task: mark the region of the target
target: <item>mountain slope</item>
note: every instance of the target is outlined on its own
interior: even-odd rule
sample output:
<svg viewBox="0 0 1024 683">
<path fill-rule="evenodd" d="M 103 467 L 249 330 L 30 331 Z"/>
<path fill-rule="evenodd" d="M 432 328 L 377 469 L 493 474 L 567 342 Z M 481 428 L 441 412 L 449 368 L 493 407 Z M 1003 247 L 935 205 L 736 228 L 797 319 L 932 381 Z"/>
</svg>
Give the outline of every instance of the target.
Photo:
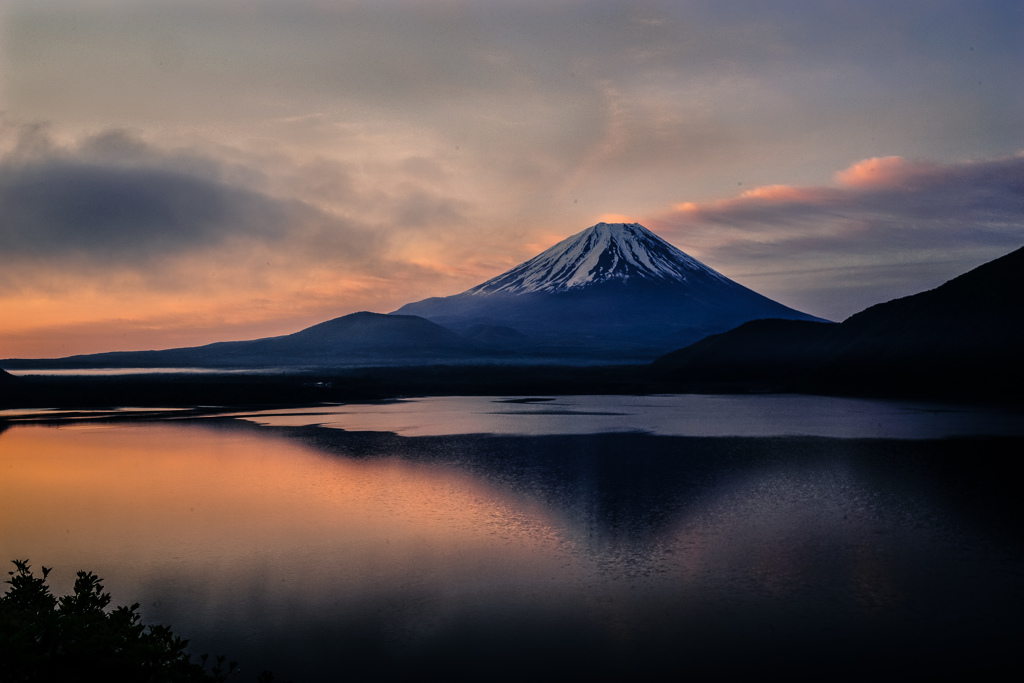
<svg viewBox="0 0 1024 683">
<path fill-rule="evenodd" d="M 870 307 L 843 322 L 837 350 L 841 358 L 852 358 L 863 354 L 878 355 L 895 360 L 920 356 L 937 357 L 971 353 L 1002 354 L 1021 350 L 1020 342 L 1024 340 L 1024 247 L 953 279 L 935 289 Z"/>
<path fill-rule="evenodd" d="M 518 347 L 523 353 L 550 356 L 650 359 L 670 349 L 758 318 L 783 318 L 812 320 L 816 318 L 779 304 L 735 282 L 697 261 L 639 224 L 598 224 L 565 240 L 511 270 L 458 295 L 428 299 L 403 306 L 394 313 L 418 315 L 460 332 L 477 325 L 506 326 L 526 335 Z"/>
<path fill-rule="evenodd" d="M 561 292 L 606 282 L 640 280 L 658 283 L 686 283 L 690 276 L 709 278 L 728 283 L 726 278 L 678 249 L 639 224 L 613 224 L 599 223 L 561 242 L 511 270 L 467 291 L 469 295 L 500 293 Z"/>
<path fill-rule="evenodd" d="M 153 367 L 250 368 L 296 365 L 301 366 L 415 363 L 481 356 L 486 349 L 430 321 L 414 316 L 391 316 L 367 312 L 360 312 L 330 320 L 289 335 L 248 341 L 220 342 L 203 346 L 156 351 L 103 353 L 44 360 L 11 359 L 4 361 L 4 366 L 13 369 L 83 368 L 96 367 Z"/>
<path fill-rule="evenodd" d="M 809 327 L 786 321 L 774 321 L 771 327 L 753 322 L 658 358 L 653 367 L 682 381 L 784 381 L 792 389 L 855 391 L 880 391 L 888 393 L 954 394 L 967 392 L 978 398 L 1018 391 L 1024 375 L 1024 247 L 962 275 L 932 290 L 873 306 L 836 325 Z"/>
</svg>

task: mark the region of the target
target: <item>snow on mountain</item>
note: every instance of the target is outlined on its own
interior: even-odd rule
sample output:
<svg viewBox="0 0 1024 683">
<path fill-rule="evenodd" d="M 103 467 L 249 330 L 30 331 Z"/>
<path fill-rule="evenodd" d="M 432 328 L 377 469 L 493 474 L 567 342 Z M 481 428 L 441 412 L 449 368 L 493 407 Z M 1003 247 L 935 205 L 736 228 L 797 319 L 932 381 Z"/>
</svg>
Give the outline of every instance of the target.
<svg viewBox="0 0 1024 683">
<path fill-rule="evenodd" d="M 599 223 L 565 240 L 511 270 L 459 294 L 408 303 L 394 313 L 421 316 L 477 340 L 484 331 L 502 330 L 501 347 L 516 349 L 525 356 L 567 359 L 632 360 L 652 359 L 665 352 L 758 318 L 782 318 L 812 320 L 816 318 L 782 305 L 735 282 L 703 264 L 636 223 Z"/>
<path fill-rule="evenodd" d="M 638 279 L 666 283 L 686 283 L 689 276 L 696 274 L 726 280 L 723 276 L 680 250 L 637 223 L 620 223 L 610 224 L 602 222 L 562 241 L 542 253 L 507 272 L 468 290 L 467 294 L 499 293 L 558 292 L 606 281 Z"/>
</svg>

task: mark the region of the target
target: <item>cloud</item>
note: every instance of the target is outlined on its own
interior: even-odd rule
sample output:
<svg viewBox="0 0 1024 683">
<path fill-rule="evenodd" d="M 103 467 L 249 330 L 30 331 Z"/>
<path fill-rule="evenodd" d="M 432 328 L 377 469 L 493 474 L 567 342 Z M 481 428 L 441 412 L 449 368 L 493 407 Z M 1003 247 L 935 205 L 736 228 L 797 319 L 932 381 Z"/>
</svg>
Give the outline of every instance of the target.
<svg viewBox="0 0 1024 683">
<path fill-rule="evenodd" d="M 896 157 L 862 160 L 835 174 L 839 187 L 773 185 L 746 190 L 737 198 L 706 202 L 678 204 L 675 211 L 658 219 L 666 226 L 702 225 L 729 228 L 733 237 L 718 248 L 725 249 L 728 242 L 741 238 L 754 240 L 761 244 L 785 246 L 791 240 L 820 239 L 824 245 L 835 235 L 837 247 L 872 252 L 889 244 L 896 231 L 931 239 L 944 235 L 954 241 L 987 235 L 993 245 L 1013 244 L 1024 238 L 1024 154 L 999 159 L 946 165 L 909 161 Z M 855 241 L 838 238 L 855 225 L 862 238 Z M 948 229 L 955 226 L 962 229 L 950 235 Z"/>
<path fill-rule="evenodd" d="M 867 305 L 915 291 L 924 283 L 933 285 L 1024 244 L 1024 158 L 1024 154 L 990 160 L 945 164 L 890 157 L 862 160 L 835 174 L 836 186 L 764 186 L 745 191 L 735 198 L 706 202 L 684 202 L 649 222 L 680 245 L 688 245 L 714 266 L 746 277 L 748 282 L 780 287 L 801 302 L 815 301 L 816 312 L 840 319 Z M 830 301 L 820 294 L 828 289 Z"/>
<path fill-rule="evenodd" d="M 253 239 L 281 239 L 289 222 L 288 209 L 254 193 L 218 185 L 172 171 L 155 168 L 126 169 L 56 160 L 13 168 L 0 168 L 0 212 L 4 216 L 0 229 L 0 248 L 7 258 L 44 255 L 55 258 L 67 253 L 84 253 L 113 260 L 170 255 L 181 251 L 201 249 L 220 242 L 230 235 L 242 233 Z"/>
<path fill-rule="evenodd" d="M 371 232 L 299 200 L 280 198 L 223 181 L 220 177 L 231 175 L 227 166 L 207 158 L 164 152 L 123 131 L 107 131 L 70 146 L 59 146 L 31 126 L 20 129 L 19 139 L 0 160 L 0 261 L 7 263 L 81 261 L 97 264 L 148 268 L 173 259 L 239 244 L 294 251 L 316 240 L 318 249 L 343 247 L 335 256 L 354 264 L 382 247 Z"/>
<path fill-rule="evenodd" d="M 924 183 L 933 182 L 936 176 L 942 173 L 942 169 L 934 164 L 922 162 L 911 162 L 899 156 L 891 156 L 882 158 L 875 157 L 858 162 L 834 175 L 835 180 L 842 185 L 854 188 L 879 188 L 904 186 L 918 178 Z"/>
</svg>

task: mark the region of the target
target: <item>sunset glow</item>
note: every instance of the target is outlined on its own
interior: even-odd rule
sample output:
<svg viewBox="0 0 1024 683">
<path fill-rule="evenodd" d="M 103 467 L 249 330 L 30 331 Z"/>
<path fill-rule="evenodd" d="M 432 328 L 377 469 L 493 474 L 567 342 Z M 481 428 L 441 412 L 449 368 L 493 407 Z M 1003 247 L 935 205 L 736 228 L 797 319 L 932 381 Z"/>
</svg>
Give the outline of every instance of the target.
<svg viewBox="0 0 1024 683">
<path fill-rule="evenodd" d="M 400 461 L 367 463 L 346 459 L 333 459 L 283 440 L 267 440 L 242 432 L 232 435 L 178 426 L 152 426 L 139 430 L 109 430 L 95 424 L 57 428 L 17 428 L 1 436 L 0 464 L 10 485 L 0 485 L 5 513 L 0 521 L 2 548 L 43 558 L 60 568 L 54 579 L 69 586 L 75 571 L 85 565 L 121 582 L 120 572 L 146 557 L 151 569 L 171 570 L 185 559 L 217 567 L 228 576 L 250 572 L 253 557 L 269 551 L 305 556 L 311 547 L 322 551 L 329 544 L 337 563 L 318 572 L 304 590 L 314 593 L 321 583 L 340 584 L 357 577 L 374 576 L 374 585 L 386 585 L 407 569 L 403 549 L 416 548 L 419 569 L 444 574 L 453 570 L 446 558 L 454 554 L 479 558 L 479 563 L 460 567 L 471 579 L 476 571 L 500 571 L 500 563 L 490 556 L 499 548 L 504 553 L 554 554 L 556 534 L 540 511 L 487 488 L 472 478 Z M 553 569 L 540 562 L 534 571 L 548 572 Z"/>
<path fill-rule="evenodd" d="M 735 12 L 716 2 L 560 3 L 550 6 L 518 2 L 256 2 L 180 3 L 167 0 L 10 0 L 0 10 L 0 358 L 60 356 L 101 351 L 161 348 L 282 334 L 355 311 L 390 312 L 411 301 L 457 293 L 495 276 L 596 222 L 640 222 L 725 275 L 789 306 L 836 321 L 877 302 L 926 289 L 1024 244 L 1019 181 L 1024 169 L 1024 106 L 1018 77 L 1024 68 L 1018 4 L 998 1 L 937 6 L 932 3 L 741 3 Z"/>
</svg>

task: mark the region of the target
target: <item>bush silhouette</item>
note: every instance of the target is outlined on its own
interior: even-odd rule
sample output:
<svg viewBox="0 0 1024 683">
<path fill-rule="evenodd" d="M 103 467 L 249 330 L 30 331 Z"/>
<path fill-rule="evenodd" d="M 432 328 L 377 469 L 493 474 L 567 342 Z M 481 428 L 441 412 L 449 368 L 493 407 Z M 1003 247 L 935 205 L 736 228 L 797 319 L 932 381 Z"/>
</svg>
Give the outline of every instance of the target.
<svg viewBox="0 0 1024 683">
<path fill-rule="evenodd" d="M 140 624 L 139 603 L 107 610 L 112 597 L 103 591 L 101 580 L 90 572 L 78 571 L 72 594 L 57 598 L 50 591 L 45 581 L 52 568 L 42 567 L 42 577 L 34 576 L 28 560 L 13 560 L 16 571 L 8 572 L 10 588 L 0 599 L 0 683 L 26 681 L 130 681 L 134 682 L 223 681 L 236 669 L 236 662 L 224 663 L 225 656 L 218 656 L 210 663 L 205 653 L 196 664 L 185 651 L 188 641 L 174 635 L 168 626 Z M 272 680 L 265 671 L 259 680 Z"/>
</svg>

